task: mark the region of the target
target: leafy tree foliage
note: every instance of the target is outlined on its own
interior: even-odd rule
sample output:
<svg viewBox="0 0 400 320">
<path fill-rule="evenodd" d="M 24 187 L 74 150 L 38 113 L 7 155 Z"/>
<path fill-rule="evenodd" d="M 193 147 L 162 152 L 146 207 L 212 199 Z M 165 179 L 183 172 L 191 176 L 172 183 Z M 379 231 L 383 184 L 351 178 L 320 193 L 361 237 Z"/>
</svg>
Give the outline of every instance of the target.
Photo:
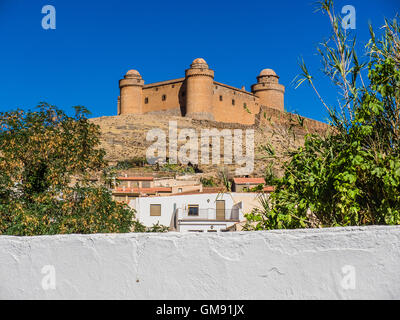
<svg viewBox="0 0 400 320">
<path fill-rule="evenodd" d="M 385 20 L 382 35 L 378 38 L 370 26 L 370 39 L 366 47 L 367 51 L 366 62 L 361 63 L 356 53 L 355 41 L 341 26 L 340 18 L 335 15 L 332 0 L 320 1 L 320 10 L 328 16 L 333 30 L 332 36 L 317 49 L 321 56 L 325 73 L 339 89 L 342 98 L 336 108 L 329 107 L 317 90 L 317 86 L 304 63 L 299 63 L 303 73 L 299 81 L 309 83 L 329 113 L 332 130 L 324 136 L 308 134 L 304 146 L 290 153 L 290 159 L 284 166 L 285 172 L 281 179 L 276 180 L 276 190 L 267 202 L 263 202 L 262 210 L 255 211 L 248 215 L 248 229 L 261 229 L 340 226 L 382 224 L 400 224 L 400 43 L 399 39 L 400 29 L 395 20 L 389 21 Z M 363 72 L 367 73 L 367 79 L 363 79 Z"/>
<path fill-rule="evenodd" d="M 212 187 L 216 186 L 216 182 L 215 184 L 213 177 L 206 178 L 202 177 L 204 178 L 200 178 L 200 181 L 204 187 Z"/>
<path fill-rule="evenodd" d="M 133 224 L 134 212 L 127 206 L 113 201 L 109 189 L 102 185 L 92 183 L 89 177 L 105 168 L 104 151 L 99 148 L 100 128 L 87 120 L 88 111 L 83 107 L 76 107 L 75 117 L 67 116 L 64 112 L 51 105 L 43 103 L 38 106 L 38 110 L 26 112 L 22 110 L 0 113 L 0 234 L 19 235 L 33 235 L 67 233 L 86 233 L 129 232 Z"/>
</svg>

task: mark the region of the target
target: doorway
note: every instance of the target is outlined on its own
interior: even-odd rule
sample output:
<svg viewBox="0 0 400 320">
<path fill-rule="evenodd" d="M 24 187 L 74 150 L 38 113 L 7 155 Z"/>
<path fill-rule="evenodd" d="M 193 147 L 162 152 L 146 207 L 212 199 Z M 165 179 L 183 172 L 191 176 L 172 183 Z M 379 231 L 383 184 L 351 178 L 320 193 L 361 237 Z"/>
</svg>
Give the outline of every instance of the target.
<svg viewBox="0 0 400 320">
<path fill-rule="evenodd" d="M 225 200 L 216 200 L 216 220 L 225 220 Z"/>
</svg>

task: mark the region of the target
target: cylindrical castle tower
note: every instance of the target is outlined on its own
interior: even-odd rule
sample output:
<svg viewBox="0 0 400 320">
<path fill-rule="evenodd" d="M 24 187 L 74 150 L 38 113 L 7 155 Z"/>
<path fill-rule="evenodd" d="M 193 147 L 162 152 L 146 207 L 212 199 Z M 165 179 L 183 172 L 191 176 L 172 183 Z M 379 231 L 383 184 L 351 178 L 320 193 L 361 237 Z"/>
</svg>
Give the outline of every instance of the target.
<svg viewBox="0 0 400 320">
<path fill-rule="evenodd" d="M 205 60 L 201 58 L 197 58 L 192 62 L 190 69 L 187 69 L 185 73 L 186 79 L 186 116 L 196 119 L 214 120 L 212 107 L 213 93 L 213 87 L 214 71 L 209 68 Z"/>
<path fill-rule="evenodd" d="M 257 77 L 257 83 L 253 85 L 251 89 L 254 94 L 260 98 L 260 105 L 268 107 L 282 111 L 284 111 L 284 97 L 285 87 L 279 83 L 279 78 L 276 74 L 272 69 L 263 69 Z"/>
<path fill-rule="evenodd" d="M 120 92 L 119 113 L 117 113 L 123 115 L 126 114 L 142 114 L 142 90 L 144 82 L 139 72 L 135 70 L 129 70 L 124 77 L 124 78 L 119 81 Z"/>
</svg>

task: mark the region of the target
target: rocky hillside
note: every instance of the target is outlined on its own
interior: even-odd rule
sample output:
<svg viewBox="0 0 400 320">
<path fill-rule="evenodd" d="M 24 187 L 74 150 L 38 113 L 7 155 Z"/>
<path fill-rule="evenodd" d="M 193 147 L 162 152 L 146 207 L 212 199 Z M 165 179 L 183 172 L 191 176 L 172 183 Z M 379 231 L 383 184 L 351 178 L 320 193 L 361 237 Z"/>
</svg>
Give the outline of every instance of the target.
<svg viewBox="0 0 400 320">
<path fill-rule="evenodd" d="M 231 129 L 233 134 L 233 129 L 254 129 L 255 139 L 254 176 L 263 176 L 271 165 L 277 175 L 281 172 L 280 167 L 285 158 L 285 152 L 302 144 L 306 133 L 316 131 L 325 132 L 327 127 L 323 125 L 310 125 L 307 129 L 307 121 L 302 121 L 299 117 L 287 114 L 283 120 L 275 117 L 266 119 L 262 125 L 256 126 L 246 126 L 238 124 L 230 124 L 211 121 L 199 120 L 164 114 L 148 114 L 144 115 L 130 115 L 93 118 L 92 121 L 100 126 L 102 134 L 102 146 L 107 152 L 107 160 L 115 163 L 119 161 L 134 159 L 144 159 L 146 155 L 146 149 L 154 143 L 146 140 L 147 131 L 157 128 L 162 130 L 168 135 L 169 121 L 177 121 L 179 133 L 182 128 L 194 128 L 199 136 L 202 128 Z M 218 176 L 222 170 L 231 177 L 234 173 L 235 165 L 224 165 L 222 155 L 220 165 L 205 164 L 200 163 L 198 167 L 204 176 Z M 149 166 L 144 170 L 149 171 L 160 170 L 155 166 Z M 223 142 L 221 138 L 221 154 L 223 151 Z M 186 142 L 180 142 L 178 148 Z M 137 168 L 138 172 L 145 169 Z M 245 146 L 242 151 L 245 152 Z"/>
</svg>

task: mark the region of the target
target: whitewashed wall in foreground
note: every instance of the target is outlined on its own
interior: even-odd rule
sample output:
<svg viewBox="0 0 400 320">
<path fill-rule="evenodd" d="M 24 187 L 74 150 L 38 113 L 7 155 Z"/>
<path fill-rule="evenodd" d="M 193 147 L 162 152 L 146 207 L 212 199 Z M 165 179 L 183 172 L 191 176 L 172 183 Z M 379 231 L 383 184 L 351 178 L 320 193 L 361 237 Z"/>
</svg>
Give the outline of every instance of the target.
<svg viewBox="0 0 400 320">
<path fill-rule="evenodd" d="M 77 235 L 30 237 L 18 237 L 0 236 L 0 299 L 34 299 L 100 298 L 111 299 L 296 299 L 318 299 L 377 298 L 400 299 L 400 227 L 365 227 L 361 228 L 338 228 L 318 230 L 300 230 L 207 234 L 187 234 L 171 233 L 167 234 Z"/>
</svg>

